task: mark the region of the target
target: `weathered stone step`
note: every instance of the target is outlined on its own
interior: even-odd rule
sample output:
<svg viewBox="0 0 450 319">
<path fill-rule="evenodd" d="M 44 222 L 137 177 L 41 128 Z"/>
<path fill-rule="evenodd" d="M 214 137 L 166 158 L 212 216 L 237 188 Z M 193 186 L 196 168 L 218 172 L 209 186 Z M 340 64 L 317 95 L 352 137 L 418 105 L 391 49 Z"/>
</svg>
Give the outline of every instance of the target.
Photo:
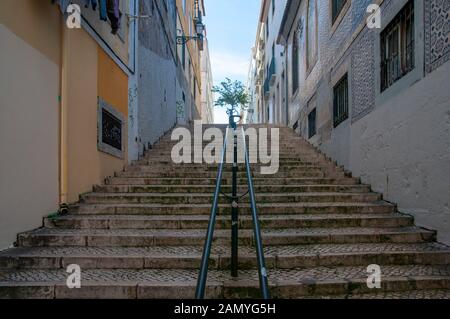
<svg viewBox="0 0 450 319">
<path fill-rule="evenodd" d="M 116 203 L 120 204 L 135 203 L 146 204 L 144 203 L 176 204 L 201 204 L 212 203 L 214 193 L 91 193 L 81 196 L 81 202 L 88 204 L 100 204 L 107 203 L 111 204 Z M 321 193 L 257 193 L 256 196 L 257 203 L 307 203 L 336 202 L 346 203 L 347 202 L 372 202 L 381 200 L 381 195 L 376 193 L 327 193 L 323 192 Z M 231 201 L 222 195 L 218 201 L 225 204 Z M 248 197 L 243 197 L 240 202 L 249 202 Z"/>
<path fill-rule="evenodd" d="M 69 215 L 53 218 L 46 218 L 44 221 L 44 226 L 50 228 L 83 229 L 206 229 L 209 221 L 209 215 L 156 215 L 152 216 L 114 215 L 95 216 L 89 215 Z M 328 227 L 332 228 L 343 227 L 379 227 L 383 228 L 398 227 L 405 227 L 413 225 L 413 218 L 409 216 L 398 214 L 353 214 L 349 215 L 339 214 L 337 215 L 327 214 L 321 215 L 294 215 L 260 216 L 260 223 L 263 228 L 323 228 Z M 229 229 L 231 226 L 230 216 L 218 216 L 216 229 Z M 253 223 L 251 216 L 247 215 L 240 217 L 239 226 L 242 229 L 252 229 Z"/>
<path fill-rule="evenodd" d="M 105 193 L 206 193 L 213 194 L 215 190 L 215 185 L 103 185 L 94 187 L 94 192 Z M 289 193 L 296 192 L 330 192 L 365 193 L 370 192 L 370 187 L 367 185 L 254 185 L 255 192 L 270 193 L 284 192 Z M 230 194 L 232 186 L 223 184 L 222 187 L 222 191 Z M 248 187 L 242 184 L 238 186 L 238 192 L 241 193 L 247 191 Z"/>
<path fill-rule="evenodd" d="M 63 268 L 58 270 L 26 270 L 6 271 L 0 275 L 0 298 L 34 298 L 47 299 L 62 298 L 93 298 L 148 299 L 167 298 L 186 299 L 194 296 L 198 271 L 175 269 L 163 270 L 95 269 L 82 271 L 82 285 L 80 289 L 69 289 L 66 284 L 67 274 Z M 268 272 L 272 298 L 297 298 L 314 296 L 374 293 L 374 290 L 367 288 L 367 274 L 366 267 L 341 267 L 335 268 L 319 267 L 311 269 L 272 270 Z M 415 290 L 421 290 L 450 289 L 450 266 L 405 266 L 386 266 L 382 268 L 383 278 L 380 291 L 387 292 L 401 292 Z M 244 270 L 239 272 L 239 279 L 232 279 L 228 271 L 211 270 L 208 275 L 206 298 L 260 298 L 257 270 Z"/>
<path fill-rule="evenodd" d="M 128 178 L 124 177 L 113 177 L 115 178 L 110 178 L 106 181 L 106 185 L 216 185 L 216 177 L 212 178 L 182 178 L 178 177 L 174 178 L 154 178 L 132 177 Z M 355 185 L 359 184 L 360 180 L 356 178 L 277 178 L 254 178 L 253 181 L 255 186 L 262 185 Z M 222 182 L 223 185 L 230 185 L 232 181 L 231 177 L 224 176 Z M 243 185 L 247 185 L 247 178 L 238 178 L 238 184 Z"/>
<path fill-rule="evenodd" d="M 280 172 L 290 172 L 295 173 L 312 172 L 316 173 L 329 172 L 334 172 L 339 170 L 336 168 L 313 166 L 314 167 L 303 166 L 280 166 L 279 169 Z M 168 170 L 171 169 L 175 170 L 181 175 L 187 172 L 196 172 L 202 174 L 206 172 L 213 172 L 217 174 L 218 168 L 217 166 L 204 167 L 200 166 L 189 166 L 179 165 L 181 166 L 168 168 Z M 149 173 L 160 172 L 162 168 L 155 166 L 136 166 L 131 166 L 126 169 L 125 172 L 139 172 L 144 174 Z M 260 171 L 260 166 L 252 166 L 252 173 L 255 174 Z M 224 166 L 224 172 L 232 172 L 232 166 Z M 245 173 L 244 167 L 238 170 L 238 173 Z"/>
<path fill-rule="evenodd" d="M 218 163 L 213 164 L 201 163 L 203 164 L 188 163 L 176 164 L 169 158 L 153 158 L 150 160 L 143 160 L 134 163 L 130 166 L 153 166 L 164 165 L 168 167 L 172 167 L 177 168 L 182 167 L 212 167 L 218 169 Z M 334 166 L 331 162 L 325 160 L 319 161 L 304 161 L 297 158 L 289 159 L 283 158 L 279 158 L 280 167 L 285 166 L 294 166 L 321 167 L 325 167 Z M 259 164 L 251 163 L 252 168 L 260 166 L 264 166 L 264 164 Z M 244 168 L 246 167 L 244 163 L 238 163 L 238 168 Z M 227 163 L 225 165 L 233 165 Z"/>
<path fill-rule="evenodd" d="M 385 202 L 379 202 L 377 203 L 267 203 L 269 204 L 260 203 L 257 205 L 259 215 L 282 214 L 348 214 L 361 213 L 365 214 L 372 213 L 392 213 L 396 211 L 396 206 Z M 99 215 L 127 215 L 131 214 L 154 215 L 174 214 L 183 215 L 198 215 L 211 214 L 211 204 L 181 204 L 177 205 L 151 204 L 86 204 L 71 207 L 71 211 L 82 214 Z M 218 214 L 230 214 L 230 204 L 219 204 L 218 210 Z M 241 203 L 239 210 L 240 214 L 248 214 L 251 212 L 249 203 Z"/>
<path fill-rule="evenodd" d="M 428 299 L 437 300 L 441 299 L 444 300 L 450 299 L 450 289 L 427 289 L 425 290 L 414 290 L 391 292 L 383 292 L 385 291 L 360 294 L 335 295 L 333 296 L 322 296 L 310 297 L 316 299 L 356 299 L 361 300 L 365 299 L 376 300 L 386 299 L 391 300 L 397 300 L 401 299 L 408 300 L 424 300 Z"/>
<path fill-rule="evenodd" d="M 85 269 L 199 269 L 203 246 L 156 246 L 138 248 L 108 247 L 21 247 L 0 252 L 0 269 L 54 269 L 65 268 L 74 263 Z M 450 260 L 450 248 L 444 245 L 436 243 L 423 243 L 419 244 L 347 244 L 309 245 L 265 247 L 266 266 L 270 269 L 286 269 L 324 266 L 329 267 L 370 265 L 368 264 L 389 265 L 406 265 L 410 264 L 427 265 L 447 265 Z M 210 269 L 229 269 L 231 252 L 228 246 L 216 246 L 212 248 L 209 265 Z M 239 269 L 257 269 L 255 248 L 242 245 L 239 249 Z"/>
<path fill-rule="evenodd" d="M 198 172 L 192 171 L 181 172 L 173 171 L 135 172 L 129 171 L 127 172 L 116 173 L 116 177 L 129 177 L 136 178 L 134 177 L 145 178 L 183 178 L 181 177 L 190 178 L 200 177 L 207 178 L 214 178 L 217 176 L 217 172 L 211 171 Z M 276 178 L 324 178 L 344 178 L 345 176 L 343 172 L 324 172 L 304 171 L 300 172 L 280 171 L 274 174 L 262 174 L 258 171 L 252 173 L 253 177 L 263 177 L 267 179 Z M 231 178 L 233 172 L 229 171 L 224 171 L 223 174 L 224 178 Z M 246 172 L 237 172 L 238 178 L 246 178 Z"/>
<path fill-rule="evenodd" d="M 19 234 L 18 239 L 19 246 L 29 247 L 36 246 L 78 246 L 101 247 L 141 247 L 167 245 L 200 245 L 204 243 L 206 231 L 197 229 L 187 230 L 100 230 L 94 229 L 82 230 L 42 228 L 31 232 Z M 354 228 L 336 228 L 282 229 L 262 229 L 263 245 L 281 245 L 347 243 L 418 243 L 435 241 L 436 236 L 435 232 L 414 227 L 390 228 L 366 228 L 358 227 Z M 230 231 L 221 229 L 215 231 L 214 243 L 220 245 L 228 245 L 230 240 Z M 253 245 L 253 231 L 244 229 L 240 231 L 239 241 L 241 245 Z"/>
</svg>

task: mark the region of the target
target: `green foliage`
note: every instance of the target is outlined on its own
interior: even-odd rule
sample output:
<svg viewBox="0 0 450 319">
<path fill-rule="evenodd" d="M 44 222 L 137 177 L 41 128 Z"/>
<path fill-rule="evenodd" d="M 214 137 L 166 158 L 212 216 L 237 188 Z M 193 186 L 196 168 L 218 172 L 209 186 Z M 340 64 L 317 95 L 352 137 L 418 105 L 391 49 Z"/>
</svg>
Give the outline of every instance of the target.
<svg viewBox="0 0 450 319">
<path fill-rule="evenodd" d="M 219 98 L 215 101 L 215 106 L 223 107 L 227 107 L 231 111 L 235 111 L 239 107 L 244 109 L 248 106 L 249 98 L 244 86 L 240 81 L 232 81 L 228 78 L 226 78 L 226 81 L 221 82 L 220 86 L 214 86 L 213 92 L 219 94 Z"/>
</svg>

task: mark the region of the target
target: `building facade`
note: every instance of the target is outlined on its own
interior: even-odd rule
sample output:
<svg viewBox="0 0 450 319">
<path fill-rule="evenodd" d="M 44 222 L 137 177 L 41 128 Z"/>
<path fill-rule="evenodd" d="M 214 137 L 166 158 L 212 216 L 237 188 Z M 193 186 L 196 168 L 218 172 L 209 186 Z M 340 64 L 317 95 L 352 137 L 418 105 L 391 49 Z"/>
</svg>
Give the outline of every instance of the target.
<svg viewBox="0 0 450 319">
<path fill-rule="evenodd" d="M 257 89 L 256 80 L 257 76 L 256 59 L 256 49 L 257 48 L 253 47 L 251 57 L 249 63 L 249 67 L 247 79 L 246 84 L 246 90 L 249 100 L 247 107 L 244 113 L 245 118 L 244 123 L 248 124 L 252 124 L 257 123 Z"/>
<path fill-rule="evenodd" d="M 190 53 L 185 55 L 187 63 L 191 63 L 191 70 L 183 68 L 179 53 L 181 45 L 177 45 L 177 27 L 180 21 L 177 17 L 182 9 L 183 1 L 139 0 L 121 0 L 111 11 L 107 0 L 98 2 L 98 7 L 87 6 L 84 0 L 61 1 L 5 0 L 0 3 L 0 39 L 2 46 L 0 53 L 0 115 L 1 127 L 0 144 L 5 154 L 0 160 L 0 200 L 3 206 L 0 216 L 0 249 L 12 245 L 18 233 L 41 226 L 43 217 L 56 212 L 66 205 L 77 202 L 81 194 L 91 191 L 93 185 L 102 184 L 105 179 L 139 157 L 166 132 L 178 123 L 179 101 L 184 101 L 182 107 L 193 111 L 183 112 L 183 122 L 188 123 L 200 117 L 201 98 L 200 57 L 201 41 L 189 41 Z M 186 18 L 182 19 L 182 25 L 204 13 L 203 2 L 186 1 Z M 21 18 L 17 19 L 17 12 L 21 12 Z M 194 14 L 195 7 L 201 9 Z M 195 31 L 191 30 L 191 35 L 196 36 Z"/>
<path fill-rule="evenodd" d="M 205 40 L 204 49 L 201 53 L 201 70 L 202 78 L 201 76 L 202 84 L 202 93 L 201 97 L 202 103 L 202 109 L 201 116 L 203 124 L 214 124 L 214 96 L 212 91 L 213 89 L 213 77 L 212 73 L 210 56 L 209 51 L 209 46 L 207 40 Z"/>
<path fill-rule="evenodd" d="M 414 215 L 420 225 L 438 230 L 442 241 L 450 243 L 450 183 L 449 120 L 450 92 L 447 87 L 450 77 L 450 37 L 449 2 L 432 0 L 401 0 L 367 1 L 343 0 L 330 1 L 310 0 L 289 0 L 286 5 L 277 7 L 283 15 L 278 34 L 278 43 L 284 46 L 287 71 L 285 79 L 289 125 L 333 159 L 374 187 L 374 191 L 383 193 L 386 200 L 398 203 L 400 211 Z M 272 117 L 265 116 L 263 122 L 271 121 Z"/>
<path fill-rule="evenodd" d="M 201 52 L 204 46 L 204 40 L 200 41 L 193 39 L 177 46 L 177 53 L 179 65 L 178 71 L 180 82 L 177 92 L 177 102 L 178 108 L 177 117 L 180 124 L 184 123 L 188 124 L 195 120 L 201 120 L 201 90 L 202 86 L 201 77 Z M 176 18 L 177 37 L 183 36 L 188 38 L 197 36 L 196 28 L 197 22 L 201 22 L 202 18 L 205 14 L 204 0 L 176 0 L 177 13 Z"/>
<path fill-rule="evenodd" d="M 256 86 L 257 96 L 256 100 L 257 116 L 259 121 L 274 124 L 287 124 L 287 114 L 285 96 L 286 98 L 285 80 L 286 69 L 284 55 L 284 46 L 277 43 L 278 33 L 283 16 L 283 9 L 286 5 L 286 0 L 263 0 L 261 6 L 261 11 L 258 23 L 257 38 L 255 44 L 255 52 L 254 56 L 256 68 L 256 77 L 254 81 Z"/>
</svg>

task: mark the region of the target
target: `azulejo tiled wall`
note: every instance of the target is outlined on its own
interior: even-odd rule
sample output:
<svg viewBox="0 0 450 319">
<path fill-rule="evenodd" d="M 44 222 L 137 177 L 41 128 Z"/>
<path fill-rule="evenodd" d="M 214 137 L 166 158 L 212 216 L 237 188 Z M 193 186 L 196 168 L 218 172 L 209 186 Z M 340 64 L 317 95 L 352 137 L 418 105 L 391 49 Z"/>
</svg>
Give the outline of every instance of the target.
<svg viewBox="0 0 450 319">
<path fill-rule="evenodd" d="M 352 88 L 352 123 L 360 119 L 369 113 L 375 106 L 375 64 L 374 31 L 365 29 L 354 44 L 352 58 L 352 80 L 351 84 Z"/>
<path fill-rule="evenodd" d="M 450 0 L 425 0 L 425 10 L 424 14 L 425 24 L 425 69 L 426 73 L 430 73 L 446 62 L 450 60 Z"/>
</svg>

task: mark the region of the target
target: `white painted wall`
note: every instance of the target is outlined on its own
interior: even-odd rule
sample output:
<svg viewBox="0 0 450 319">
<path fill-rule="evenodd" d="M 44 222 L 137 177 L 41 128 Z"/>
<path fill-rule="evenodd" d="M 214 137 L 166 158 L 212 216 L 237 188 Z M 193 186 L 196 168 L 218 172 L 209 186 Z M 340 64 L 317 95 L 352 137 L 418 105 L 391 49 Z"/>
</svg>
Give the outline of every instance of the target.
<svg viewBox="0 0 450 319">
<path fill-rule="evenodd" d="M 450 96 L 449 85 L 450 63 L 447 63 L 409 88 L 403 90 L 360 120 L 348 127 L 342 127 L 342 132 L 338 133 L 339 127 L 333 132 L 332 140 L 320 147 L 329 155 L 351 170 L 355 176 L 361 176 L 364 183 L 370 183 L 375 191 L 383 193 L 386 200 L 398 203 L 400 211 L 414 215 L 418 225 L 438 230 L 438 240 L 450 244 Z"/>
<path fill-rule="evenodd" d="M 59 66 L 11 32 L 8 28 L 0 23 L 0 42 L 2 46 L 0 53 L 0 146 L 1 151 L 0 166 L 0 249 L 8 247 L 15 241 L 17 233 L 33 229 L 42 225 L 42 217 L 58 210 L 58 95 L 60 71 Z"/>
</svg>

